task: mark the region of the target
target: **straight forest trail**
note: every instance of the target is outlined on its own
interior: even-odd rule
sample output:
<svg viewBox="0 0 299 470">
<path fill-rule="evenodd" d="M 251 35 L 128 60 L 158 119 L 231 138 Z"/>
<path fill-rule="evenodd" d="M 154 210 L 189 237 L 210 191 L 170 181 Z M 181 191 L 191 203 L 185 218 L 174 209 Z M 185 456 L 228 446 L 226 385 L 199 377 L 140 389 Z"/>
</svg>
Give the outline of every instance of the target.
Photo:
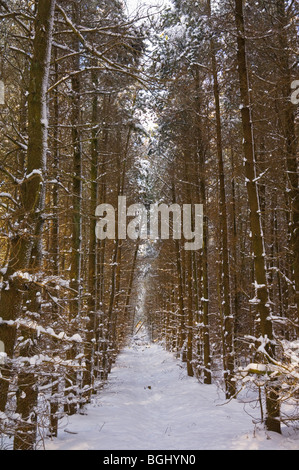
<svg viewBox="0 0 299 470">
<path fill-rule="evenodd" d="M 142 331 L 119 356 L 106 386 L 92 404 L 87 407 L 86 415 L 77 415 L 63 419 L 57 439 L 46 441 L 46 450 L 195 450 L 216 449 L 220 450 L 267 449 L 283 449 L 290 450 L 299 447 L 299 441 L 263 431 L 255 432 L 252 415 L 256 412 L 249 407 L 244 412 L 244 404 L 234 400 L 227 404 L 221 391 L 214 385 L 204 385 L 199 383 L 197 379 L 188 377 L 185 370 L 175 357 L 166 351 L 158 344 L 149 343 Z"/>
</svg>

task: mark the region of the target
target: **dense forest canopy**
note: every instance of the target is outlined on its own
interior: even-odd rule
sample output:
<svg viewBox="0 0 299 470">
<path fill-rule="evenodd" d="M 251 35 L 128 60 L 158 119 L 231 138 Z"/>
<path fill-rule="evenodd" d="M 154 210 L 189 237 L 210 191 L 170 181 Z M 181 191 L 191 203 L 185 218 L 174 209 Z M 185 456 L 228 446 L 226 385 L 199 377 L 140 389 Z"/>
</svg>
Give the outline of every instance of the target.
<svg viewBox="0 0 299 470">
<path fill-rule="evenodd" d="M 264 426 L 280 434 L 282 425 L 298 425 L 299 323 L 299 238 L 298 127 L 299 70 L 298 55 L 298 3 L 293 0 L 223 0 L 177 0 L 128 6 L 120 0 L 29 0 L 0 0 L 0 419 L 0 433 L 14 449 L 39 449 L 41 437 L 56 436 L 61 416 L 78 413 L 105 384 L 117 356 L 130 336 L 145 324 L 153 341 L 159 341 L 185 363 L 187 374 L 206 384 L 217 383 L 231 401 L 246 389 L 255 394 Z M 203 208 L 202 243 L 199 249 L 185 250 L 183 237 L 121 237 L 116 223 L 114 239 L 97 237 L 98 206 L 105 203 L 117 208 L 120 197 L 126 197 L 127 206 L 162 204 Z M 174 219 L 169 218 L 171 232 L 175 231 Z M 138 206 L 128 216 L 137 215 Z"/>
</svg>

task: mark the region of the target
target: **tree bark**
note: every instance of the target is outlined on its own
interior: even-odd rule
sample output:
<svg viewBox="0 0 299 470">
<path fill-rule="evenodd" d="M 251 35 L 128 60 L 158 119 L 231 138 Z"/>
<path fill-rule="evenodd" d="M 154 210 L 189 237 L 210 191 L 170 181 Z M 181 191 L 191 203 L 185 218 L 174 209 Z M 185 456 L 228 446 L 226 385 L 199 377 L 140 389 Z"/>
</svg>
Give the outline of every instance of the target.
<svg viewBox="0 0 299 470">
<path fill-rule="evenodd" d="M 297 152 L 298 146 L 298 139 L 295 128 L 295 107 L 290 98 L 292 92 L 291 85 L 291 71 L 289 53 L 288 36 L 288 22 L 286 12 L 286 5 L 285 0 L 277 0 L 277 9 L 279 26 L 278 36 L 280 47 L 279 63 L 281 78 L 281 90 L 283 101 L 283 130 L 285 141 L 285 155 L 287 174 L 289 189 L 287 196 L 290 200 L 291 212 L 291 218 L 290 233 L 291 231 L 290 243 L 292 259 L 292 278 L 294 283 L 295 295 L 295 300 L 297 308 L 297 322 L 299 328 L 299 185 L 298 156 Z"/>
<path fill-rule="evenodd" d="M 252 121 L 247 62 L 245 25 L 243 6 L 243 0 L 235 0 L 235 16 L 237 32 L 237 56 L 241 102 L 241 109 L 243 136 L 244 161 L 248 201 L 250 212 L 250 222 L 252 238 L 252 247 L 254 259 L 254 264 L 255 284 L 257 311 L 261 333 L 265 341 L 265 348 L 269 358 L 275 358 L 275 350 L 272 326 L 265 258 L 266 257 L 262 227 L 260 207 L 258 189 L 256 177 L 256 169 L 255 154 Z M 268 430 L 278 431 L 277 425 L 279 412 L 273 405 L 273 398 L 266 400 L 267 415 L 266 424 Z"/>
<path fill-rule="evenodd" d="M 82 242 L 82 216 L 81 212 L 82 206 L 82 148 L 80 128 L 81 120 L 81 91 L 80 76 L 74 75 L 71 80 L 72 90 L 71 124 L 72 130 L 73 166 L 72 191 L 72 223 L 70 279 L 70 287 L 72 291 L 70 302 L 70 322 L 73 323 L 77 321 L 81 313 L 81 268 L 82 258 L 81 254 Z M 76 414 L 77 408 L 77 373 L 71 370 L 68 375 L 68 389 L 66 395 L 67 402 L 64 410 L 70 415 Z M 73 47 L 77 54 L 73 60 L 74 71 L 80 70 L 80 58 L 79 53 L 80 45 L 77 37 L 74 37 Z M 67 360 L 74 360 L 77 354 L 77 349 L 76 345 L 71 345 L 67 352 Z M 77 25 L 79 22 L 79 5 L 74 2 L 73 7 L 73 19 Z"/>
<path fill-rule="evenodd" d="M 88 306 L 89 311 L 88 314 L 89 320 L 87 326 L 87 349 L 85 353 L 86 359 L 86 371 L 84 375 L 83 386 L 91 387 L 86 396 L 89 397 L 94 386 L 94 375 L 93 371 L 94 365 L 94 359 L 97 322 L 97 243 L 95 231 L 96 227 L 96 221 L 95 214 L 97 205 L 98 187 L 98 130 L 97 126 L 98 118 L 98 100 L 97 89 L 92 102 L 92 121 L 93 125 L 92 129 L 91 146 L 91 159 L 90 178 L 91 182 L 90 195 L 90 219 L 89 242 L 88 285 L 88 291 L 89 295 Z M 93 74 L 92 81 L 97 87 L 98 81 L 96 74 Z"/>
<path fill-rule="evenodd" d="M 221 278 L 223 297 L 222 306 L 223 304 L 224 352 L 223 356 L 224 364 L 224 377 L 226 389 L 226 395 L 228 399 L 235 395 L 234 366 L 234 350 L 233 343 L 234 321 L 231 307 L 230 284 L 229 252 L 228 243 L 228 224 L 224 166 L 223 153 L 222 132 L 219 87 L 217 65 L 214 39 L 212 37 L 210 42 L 212 67 L 214 97 L 216 116 L 216 140 L 218 167 L 219 189 L 219 201 L 220 209 L 219 214 L 220 220 L 221 242 Z M 211 2 L 208 0 L 209 17 L 211 14 Z"/>
<path fill-rule="evenodd" d="M 30 72 L 28 103 L 28 138 L 27 161 L 27 172 L 20 188 L 21 198 L 21 208 L 18 214 L 18 220 L 21 231 L 15 235 L 12 241 L 10 258 L 4 284 L 9 285 L 9 289 L 3 289 L 1 294 L 0 311 L 0 316 L 4 321 L 8 321 L 17 319 L 21 311 L 24 288 L 24 282 L 20 273 L 28 268 L 38 224 L 43 216 L 40 212 L 41 204 L 44 194 L 44 180 L 46 167 L 47 145 L 47 106 L 46 101 L 52 42 L 52 35 L 54 18 L 55 0 L 39 0 L 35 23 L 35 34 Z M 4 342 L 7 355 L 9 359 L 13 358 L 16 329 L 4 323 L 0 325 L 0 341 Z M 3 378 L 0 382 L 0 411 L 4 411 L 7 399 L 10 373 L 8 366 L 3 373 Z"/>
</svg>

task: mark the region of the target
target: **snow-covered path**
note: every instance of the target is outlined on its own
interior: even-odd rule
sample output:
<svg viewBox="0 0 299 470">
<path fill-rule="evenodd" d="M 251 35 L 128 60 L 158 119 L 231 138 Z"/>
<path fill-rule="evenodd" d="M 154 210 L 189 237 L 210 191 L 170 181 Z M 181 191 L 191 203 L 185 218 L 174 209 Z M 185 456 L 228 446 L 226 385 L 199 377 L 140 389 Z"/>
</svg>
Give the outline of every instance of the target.
<svg viewBox="0 0 299 470">
<path fill-rule="evenodd" d="M 120 355 L 110 377 L 107 385 L 93 404 L 88 406 L 86 415 L 77 415 L 62 421 L 58 438 L 52 441 L 46 440 L 46 450 L 180 450 L 231 449 L 235 450 L 250 449 L 299 449 L 299 436 L 281 436 L 261 431 L 255 434 L 251 416 L 244 411 L 244 405 L 235 401 L 225 405 L 223 396 L 215 386 L 202 385 L 195 379 L 186 376 L 186 372 L 172 355 L 163 350 L 160 345 L 147 343 L 140 336 L 128 347 Z"/>
</svg>

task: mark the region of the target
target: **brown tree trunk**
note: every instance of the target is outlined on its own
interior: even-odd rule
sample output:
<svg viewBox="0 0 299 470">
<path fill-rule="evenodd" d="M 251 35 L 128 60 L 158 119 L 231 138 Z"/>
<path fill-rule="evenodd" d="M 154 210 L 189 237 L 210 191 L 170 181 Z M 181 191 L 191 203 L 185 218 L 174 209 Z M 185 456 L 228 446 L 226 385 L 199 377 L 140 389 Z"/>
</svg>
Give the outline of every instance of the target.
<svg viewBox="0 0 299 470">
<path fill-rule="evenodd" d="M 47 119 L 46 96 L 50 63 L 55 0 L 39 0 L 35 23 L 35 34 L 30 71 L 28 106 L 28 139 L 27 162 L 27 173 L 21 186 L 21 208 L 17 218 L 23 233 L 16 234 L 12 241 L 11 252 L 6 275 L 6 280 L 10 288 L 1 290 L 0 315 L 4 322 L 14 320 L 18 317 L 21 311 L 24 286 L 24 282 L 21 275 L 21 271 L 28 269 L 38 223 L 40 222 L 42 216 L 40 212 L 42 198 L 44 197 L 44 179 L 46 167 L 47 137 Z M 4 342 L 6 352 L 9 359 L 13 358 L 14 347 L 16 332 L 15 327 L 2 323 L 0 327 L 0 341 Z M 0 382 L 0 411 L 4 411 L 6 405 L 10 373 L 7 367 Z"/>
<path fill-rule="evenodd" d="M 228 231 L 227 208 L 223 154 L 221 116 L 220 103 L 220 98 L 217 67 L 215 45 L 213 37 L 210 42 L 211 46 L 211 53 L 214 95 L 216 115 L 216 134 L 219 186 L 220 224 L 221 238 L 221 279 L 223 298 L 222 303 L 223 307 L 224 349 L 225 353 L 223 354 L 224 366 L 224 377 L 226 389 L 226 395 L 228 399 L 235 395 L 234 366 L 234 352 L 233 343 L 234 321 L 231 307 L 230 284 L 229 254 L 228 241 Z M 208 5 L 209 15 L 211 15 L 211 2 L 208 0 Z"/>
<path fill-rule="evenodd" d="M 79 76 L 75 75 L 71 78 L 72 92 L 72 107 L 71 115 L 72 137 L 73 159 L 72 198 L 72 223 L 70 279 L 70 287 L 72 291 L 70 302 L 70 322 L 73 323 L 77 321 L 81 313 L 81 271 L 82 223 L 82 148 L 80 127 L 81 121 L 81 86 Z M 78 379 L 76 371 L 70 370 L 67 377 L 67 386 L 65 411 L 70 415 L 76 414 L 77 409 L 77 402 L 78 400 L 76 388 Z M 80 70 L 80 57 L 78 53 L 80 45 L 76 36 L 73 46 L 77 54 L 73 60 L 74 71 Z M 71 345 L 67 352 L 67 360 L 74 360 L 78 352 L 76 345 Z M 73 18 L 75 23 L 79 24 L 79 4 L 73 3 Z"/>
<path fill-rule="evenodd" d="M 97 126 L 98 118 L 98 97 L 95 89 L 95 94 L 92 105 L 92 122 L 93 126 L 92 130 L 91 147 L 91 161 L 90 178 L 91 182 L 90 197 L 90 223 L 89 238 L 88 289 L 89 296 L 88 305 L 88 314 L 89 320 L 87 326 L 87 346 L 85 354 L 86 360 L 86 371 L 84 375 L 83 386 L 86 386 L 90 389 L 87 394 L 88 398 L 92 392 L 94 384 L 94 376 L 93 372 L 95 345 L 97 322 L 97 317 L 96 313 L 97 309 L 97 243 L 95 231 L 96 227 L 96 221 L 95 214 L 97 205 L 98 185 L 98 130 Z M 96 74 L 93 74 L 92 81 L 96 86 L 98 82 Z"/>
<path fill-rule="evenodd" d="M 268 285 L 265 260 L 265 250 L 261 218 L 258 190 L 256 175 L 256 168 L 250 97 L 246 49 L 246 38 L 243 5 L 243 0 L 235 0 L 235 16 L 237 31 L 237 56 L 240 88 L 241 100 L 241 111 L 243 131 L 244 162 L 249 209 L 250 209 L 250 222 L 252 238 L 252 247 L 254 259 L 255 288 L 256 294 L 256 307 L 260 325 L 261 334 L 266 341 L 265 348 L 269 360 L 275 356 L 275 350 L 273 336 L 270 305 L 268 291 Z M 267 413 L 266 422 L 268 430 L 280 432 L 279 411 L 278 403 L 274 406 L 274 399 L 268 395 L 266 402 Z"/>
<path fill-rule="evenodd" d="M 286 13 L 286 4 L 285 0 L 277 0 L 277 9 L 279 26 L 278 36 L 281 50 L 280 51 L 279 62 L 281 78 L 281 89 L 283 101 L 283 109 L 282 114 L 283 118 L 283 130 L 285 141 L 285 154 L 287 174 L 289 189 L 287 196 L 290 201 L 291 211 L 291 223 L 290 228 L 291 236 L 290 243 L 292 259 L 292 278 L 294 282 L 295 296 L 295 300 L 297 308 L 297 322 L 299 328 L 299 185 L 298 156 L 297 152 L 298 146 L 298 139 L 295 128 L 295 115 L 296 109 L 295 105 L 291 102 L 290 97 L 292 92 L 291 87 L 291 68 L 289 54 L 288 35 L 288 21 Z"/>
</svg>

